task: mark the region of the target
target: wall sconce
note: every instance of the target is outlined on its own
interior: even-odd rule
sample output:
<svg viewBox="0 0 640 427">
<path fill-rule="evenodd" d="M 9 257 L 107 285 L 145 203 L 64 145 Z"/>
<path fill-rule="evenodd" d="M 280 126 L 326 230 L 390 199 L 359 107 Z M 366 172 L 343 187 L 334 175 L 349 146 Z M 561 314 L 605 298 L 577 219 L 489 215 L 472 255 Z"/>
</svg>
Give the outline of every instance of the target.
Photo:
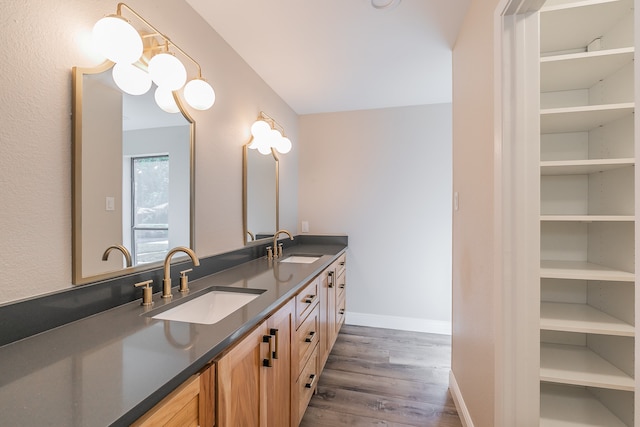
<svg viewBox="0 0 640 427">
<path fill-rule="evenodd" d="M 115 82 L 121 90 L 132 95 L 142 95 L 150 89 L 153 81 L 157 86 L 155 97 L 156 101 L 163 110 L 172 113 L 179 111 L 171 92 L 183 89 L 184 100 L 193 108 L 199 110 L 208 110 L 215 103 L 215 93 L 212 87 L 203 79 L 200 65 L 190 56 L 126 4 L 118 3 L 116 14 L 104 17 L 95 24 L 93 30 L 94 44 L 103 56 L 115 63 L 112 73 Z M 186 68 L 170 49 L 172 48 L 195 65 L 197 69 L 197 76 L 188 82 Z M 139 32 L 122 14 L 123 7 L 150 29 L 152 33 Z"/>
<path fill-rule="evenodd" d="M 271 153 L 272 148 L 283 154 L 288 153 L 292 147 L 292 143 L 284 134 L 284 128 L 280 125 L 272 118 L 261 111 L 258 118 L 251 127 L 252 141 L 247 148 L 256 149 L 262 154 L 266 155 Z"/>
</svg>

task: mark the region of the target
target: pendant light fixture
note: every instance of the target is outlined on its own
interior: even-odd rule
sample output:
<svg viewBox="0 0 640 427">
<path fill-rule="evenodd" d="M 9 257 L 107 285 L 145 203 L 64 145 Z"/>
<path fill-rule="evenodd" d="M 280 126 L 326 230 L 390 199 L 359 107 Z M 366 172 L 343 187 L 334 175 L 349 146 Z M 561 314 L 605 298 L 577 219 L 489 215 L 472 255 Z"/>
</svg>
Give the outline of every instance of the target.
<svg viewBox="0 0 640 427">
<path fill-rule="evenodd" d="M 271 153 L 273 149 L 282 154 L 288 153 L 292 147 L 290 139 L 284 136 L 284 128 L 280 125 L 272 118 L 261 111 L 257 120 L 252 124 L 251 129 L 252 141 L 247 147 L 251 149 L 256 149 L 262 154 L 266 155 Z"/>
<path fill-rule="evenodd" d="M 157 86 L 155 97 L 156 101 L 163 110 L 176 113 L 180 111 L 173 97 L 173 91 L 183 90 L 184 99 L 188 105 L 197 110 L 206 110 L 212 107 L 215 101 L 215 92 L 209 83 L 203 78 L 200 64 L 131 8 L 123 3 L 118 3 L 116 14 L 105 16 L 94 25 L 93 36 L 95 46 L 104 57 L 115 63 L 112 71 L 114 80 L 120 89 L 129 94 L 136 95 L 144 94 L 150 89 L 152 80 Z M 122 14 L 124 8 L 152 32 L 140 33 Z M 177 53 L 194 65 L 198 74 L 188 81 L 188 73 L 183 63 L 176 55 Z"/>
</svg>

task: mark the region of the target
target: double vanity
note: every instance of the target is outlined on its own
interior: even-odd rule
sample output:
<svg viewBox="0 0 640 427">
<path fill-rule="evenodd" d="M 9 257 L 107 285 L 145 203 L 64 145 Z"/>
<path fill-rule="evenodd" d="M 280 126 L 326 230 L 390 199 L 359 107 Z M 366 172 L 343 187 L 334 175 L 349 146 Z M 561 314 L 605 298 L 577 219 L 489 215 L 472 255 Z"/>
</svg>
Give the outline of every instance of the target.
<svg viewBox="0 0 640 427">
<path fill-rule="evenodd" d="M 154 90 L 136 96 L 118 84 L 118 64 L 107 61 L 94 68 L 73 67 L 72 275 L 73 288 L 0 306 L 0 426 L 127 426 L 131 425 L 218 426 L 298 426 L 345 316 L 347 236 L 292 236 L 280 227 L 281 207 L 287 218 L 295 218 L 296 199 L 281 198 L 279 170 L 283 149 L 256 146 L 254 137 L 243 145 L 243 226 L 242 249 L 199 259 L 191 248 L 195 248 L 195 123 L 178 91 L 174 91 L 171 112 L 153 98 Z M 143 71 L 159 51 L 145 32 L 146 47 L 137 67 Z M 284 136 L 284 127 L 261 111 L 256 122 Z M 122 7 L 141 18 L 125 4 L 118 4 L 118 16 Z M 291 238 L 278 241 L 281 232 Z M 190 255 L 182 260 L 173 254 Z"/>
<path fill-rule="evenodd" d="M 267 259 L 261 247 L 211 257 L 224 259 L 223 266 L 235 258 L 243 259 L 233 267 L 211 271 L 213 261 L 206 258 L 193 270 L 188 292 L 180 293 L 177 286 L 172 289 L 172 298 L 161 298 L 161 291 L 152 295 L 153 305 L 141 306 L 142 291 L 135 288 L 136 299 L 7 344 L 0 348 L 0 425 L 176 425 L 225 426 L 250 425 L 297 426 L 316 386 L 318 378 L 344 319 L 347 236 L 328 237 L 300 236 L 286 246 L 282 258 Z M 38 317 L 53 308 L 60 312 L 87 309 L 79 302 L 81 287 L 31 303 L 30 316 Z M 9 316 L 14 306 L 0 307 L 0 316 Z M 113 294 L 116 287 L 103 286 L 105 294 Z M 138 276 L 125 277 L 119 281 L 138 280 Z M 175 264 L 174 275 L 183 266 Z M 33 310 L 38 302 L 44 310 Z M 12 324 L 2 321 L 0 329 Z M 90 285 L 97 293 L 98 285 Z"/>
</svg>

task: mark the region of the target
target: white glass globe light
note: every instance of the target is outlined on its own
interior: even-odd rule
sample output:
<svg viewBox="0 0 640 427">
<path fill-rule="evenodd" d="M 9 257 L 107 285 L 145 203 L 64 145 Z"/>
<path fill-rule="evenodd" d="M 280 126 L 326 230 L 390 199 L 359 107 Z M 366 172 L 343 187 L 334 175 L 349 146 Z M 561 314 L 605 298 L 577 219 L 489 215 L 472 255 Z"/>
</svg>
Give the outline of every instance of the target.
<svg viewBox="0 0 640 427">
<path fill-rule="evenodd" d="M 212 87 L 207 82 L 200 78 L 191 80 L 187 83 L 184 89 L 184 96 L 187 103 L 196 110 L 208 110 L 215 102 L 215 93 Z"/>
<path fill-rule="evenodd" d="M 170 53 L 161 53 L 156 55 L 149 61 L 148 68 L 149 73 L 153 81 L 157 86 L 166 88 L 172 91 L 180 89 L 185 84 L 187 76 L 186 69 L 180 60 Z"/>
<path fill-rule="evenodd" d="M 162 87 L 158 87 L 155 92 L 154 97 L 157 104 L 161 109 L 168 113 L 178 113 L 180 110 L 174 99 L 172 91 L 166 88 Z"/>
<path fill-rule="evenodd" d="M 114 81 L 121 90 L 131 95 L 141 95 L 145 93 L 150 89 L 152 82 L 148 73 L 132 64 L 122 63 L 116 63 L 113 68 L 112 73 Z"/>
<path fill-rule="evenodd" d="M 256 138 L 262 137 L 266 137 L 271 130 L 271 129 L 270 125 L 266 122 L 262 120 L 258 120 L 252 124 L 251 129 L 251 134 Z"/>
<path fill-rule="evenodd" d="M 117 15 L 110 15 L 101 19 L 94 25 L 92 33 L 93 43 L 101 54 L 112 62 L 131 64 L 135 62 L 141 57 L 143 50 L 143 44 L 140 36 L 136 29 L 123 18 Z"/>
<path fill-rule="evenodd" d="M 271 154 L 271 146 L 267 143 L 263 143 L 258 146 L 258 150 L 261 154 L 266 155 Z"/>
<path fill-rule="evenodd" d="M 258 138 L 254 137 L 253 136 L 248 146 L 249 149 L 257 149 L 260 144 L 260 142 Z"/>
<path fill-rule="evenodd" d="M 278 143 L 282 138 L 282 135 L 280 131 L 276 129 L 271 129 L 268 135 L 268 139 L 270 146 L 275 148 Z"/>
<path fill-rule="evenodd" d="M 292 145 L 291 141 L 286 137 L 281 137 L 276 143 L 275 147 L 274 147 L 279 153 L 284 154 L 285 154 L 291 151 Z"/>
</svg>

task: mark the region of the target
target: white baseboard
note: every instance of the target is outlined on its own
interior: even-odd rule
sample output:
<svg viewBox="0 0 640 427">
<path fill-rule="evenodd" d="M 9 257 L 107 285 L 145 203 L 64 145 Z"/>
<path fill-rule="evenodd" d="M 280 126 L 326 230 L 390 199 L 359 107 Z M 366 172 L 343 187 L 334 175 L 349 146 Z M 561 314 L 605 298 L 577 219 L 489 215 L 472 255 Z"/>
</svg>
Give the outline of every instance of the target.
<svg viewBox="0 0 640 427">
<path fill-rule="evenodd" d="M 380 315 L 361 313 L 355 313 L 347 311 L 345 321 L 348 325 L 366 326 L 409 331 L 431 333 L 438 334 L 451 335 L 451 322 L 434 320 L 392 316 Z"/>
<path fill-rule="evenodd" d="M 452 371 L 450 371 L 449 380 L 449 388 L 451 392 L 458 414 L 462 423 L 463 427 L 474 427 L 472 420 L 469 413 L 454 375 Z"/>
</svg>

